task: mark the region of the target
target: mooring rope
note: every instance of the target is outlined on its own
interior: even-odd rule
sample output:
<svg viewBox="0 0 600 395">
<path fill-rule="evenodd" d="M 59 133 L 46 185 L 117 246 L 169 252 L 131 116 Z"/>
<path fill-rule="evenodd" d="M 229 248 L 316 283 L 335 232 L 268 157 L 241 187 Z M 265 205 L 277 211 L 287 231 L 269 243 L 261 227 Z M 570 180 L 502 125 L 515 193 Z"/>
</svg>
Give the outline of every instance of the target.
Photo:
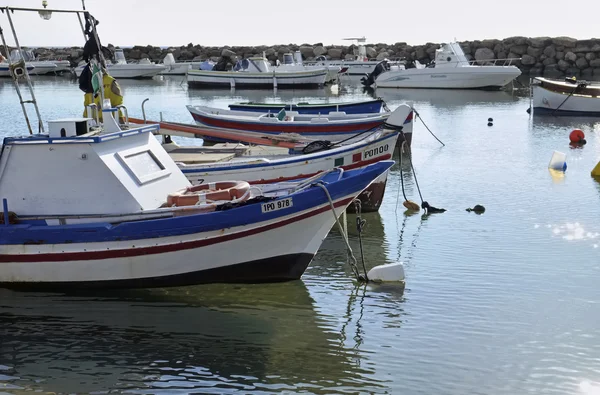
<svg viewBox="0 0 600 395">
<path fill-rule="evenodd" d="M 355 207 L 356 213 L 356 224 L 359 240 L 360 251 L 363 270 L 365 280 L 368 282 L 368 278 L 365 264 L 363 247 L 362 238 L 362 232 L 364 227 L 367 221 L 361 218 L 361 202 L 358 198 L 353 201 Z"/>
<path fill-rule="evenodd" d="M 351 259 L 350 265 L 352 270 L 358 281 L 367 281 L 366 277 L 363 279 L 360 274 L 358 268 L 358 262 L 353 252 L 346 234 L 345 233 L 337 215 L 333 201 L 330 195 L 328 190 L 322 181 L 318 181 L 312 185 L 322 188 L 325 193 L 329 201 L 330 207 L 336 223 L 344 241 Z"/>
<path fill-rule="evenodd" d="M 442 146 L 446 146 L 445 145 L 430 129 L 425 123 L 420 115 L 416 109 L 412 108 L 412 109 L 415 113 L 419 119 L 423 124 L 429 132 L 438 142 L 442 144 Z"/>
</svg>

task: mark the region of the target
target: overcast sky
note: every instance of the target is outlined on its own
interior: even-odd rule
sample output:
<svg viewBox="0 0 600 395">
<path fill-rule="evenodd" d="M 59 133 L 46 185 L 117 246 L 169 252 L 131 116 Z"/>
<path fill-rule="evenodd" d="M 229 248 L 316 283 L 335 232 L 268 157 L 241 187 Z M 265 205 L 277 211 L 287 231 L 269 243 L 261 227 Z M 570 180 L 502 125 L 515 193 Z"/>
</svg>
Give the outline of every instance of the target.
<svg viewBox="0 0 600 395">
<path fill-rule="evenodd" d="M 101 22 L 98 29 L 102 43 L 126 46 L 137 45 L 178 46 L 191 43 L 207 46 L 296 44 L 321 42 L 326 45 L 347 43 L 341 38 L 366 36 L 368 43 L 385 43 L 406 42 L 414 45 L 429 42 L 441 42 L 493 38 L 500 39 L 518 35 L 531 37 L 544 36 L 568 36 L 580 39 L 600 37 L 597 16 L 600 12 L 600 0 L 580 0 L 575 3 L 541 0 L 435 0 L 423 1 L 389 0 L 360 1 L 356 0 L 295 0 L 86 0 L 86 8 Z M 36 14 L 16 12 L 13 16 L 22 46 L 60 46 L 83 45 L 83 39 L 76 17 L 72 15 L 55 15 L 46 23 Z M 0 0 L 2 6 L 41 7 L 42 0 Z M 50 8 L 81 8 L 81 0 L 47 0 Z M 0 14 L 0 21 L 9 42 L 13 43 L 6 15 Z"/>
</svg>

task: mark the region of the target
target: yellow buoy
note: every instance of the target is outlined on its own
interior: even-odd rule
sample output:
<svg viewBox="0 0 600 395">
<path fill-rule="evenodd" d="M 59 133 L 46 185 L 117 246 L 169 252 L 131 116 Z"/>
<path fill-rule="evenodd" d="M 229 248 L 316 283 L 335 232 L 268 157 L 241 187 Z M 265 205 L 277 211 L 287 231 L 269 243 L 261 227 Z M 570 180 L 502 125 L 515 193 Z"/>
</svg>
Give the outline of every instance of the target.
<svg viewBox="0 0 600 395">
<path fill-rule="evenodd" d="M 600 162 L 597 163 L 597 164 L 591 172 L 591 176 L 594 177 L 600 177 Z"/>
</svg>

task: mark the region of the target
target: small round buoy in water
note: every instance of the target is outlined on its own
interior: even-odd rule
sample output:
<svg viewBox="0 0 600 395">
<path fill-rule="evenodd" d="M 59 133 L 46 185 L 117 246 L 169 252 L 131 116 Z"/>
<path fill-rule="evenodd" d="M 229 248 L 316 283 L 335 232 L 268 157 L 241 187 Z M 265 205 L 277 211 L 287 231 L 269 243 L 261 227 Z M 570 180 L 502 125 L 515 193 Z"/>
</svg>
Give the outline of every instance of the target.
<svg viewBox="0 0 600 395">
<path fill-rule="evenodd" d="M 584 144 L 586 143 L 585 138 L 583 131 L 579 129 L 575 129 L 570 133 L 569 138 L 571 143 L 578 144 Z"/>
<path fill-rule="evenodd" d="M 477 214 L 483 214 L 485 211 L 485 207 L 481 205 L 476 205 L 472 208 L 467 208 L 466 211 L 470 212 L 474 212 Z"/>
<path fill-rule="evenodd" d="M 373 267 L 367 274 L 368 279 L 375 282 L 397 282 L 404 281 L 405 277 L 404 268 L 402 263 L 393 263 L 391 264 L 386 264 Z"/>
</svg>

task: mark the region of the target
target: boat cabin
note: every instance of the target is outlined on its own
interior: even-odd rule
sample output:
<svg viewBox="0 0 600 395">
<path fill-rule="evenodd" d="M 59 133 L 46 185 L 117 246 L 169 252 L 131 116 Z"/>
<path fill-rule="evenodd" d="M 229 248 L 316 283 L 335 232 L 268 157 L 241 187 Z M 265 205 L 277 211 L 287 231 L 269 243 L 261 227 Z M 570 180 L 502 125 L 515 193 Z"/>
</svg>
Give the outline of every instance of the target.
<svg viewBox="0 0 600 395">
<path fill-rule="evenodd" d="M 36 57 L 33 51 L 31 50 L 24 49 L 22 52 L 23 59 L 27 62 L 29 62 L 36 61 Z M 21 58 L 20 53 L 18 49 L 13 49 L 15 50 L 12 50 L 9 57 L 11 62 L 17 62 L 22 59 Z"/>
<path fill-rule="evenodd" d="M 302 56 L 300 51 L 296 51 L 295 53 L 285 53 L 283 56 L 283 60 L 282 65 L 296 65 L 294 64 L 302 65 L 303 63 Z"/>
<path fill-rule="evenodd" d="M 469 66 L 469 62 L 466 57 L 463 51 L 458 42 L 450 42 L 452 43 L 443 44 L 440 48 L 436 50 L 435 57 L 435 68 L 444 67 L 458 67 Z"/>
<path fill-rule="evenodd" d="M 8 210 L 33 216 L 52 215 L 77 215 L 86 214 L 97 215 L 138 213 L 159 208 L 165 202 L 168 193 L 188 187 L 190 183 L 152 133 L 158 131 L 158 125 L 148 125 L 126 130 L 114 129 L 110 132 L 103 132 L 93 129 L 89 118 L 55 120 L 48 122 L 49 134 L 5 138 L 0 153 L 0 195 L 7 200 Z M 112 109 L 103 110 L 103 119 L 112 118 Z"/>
<path fill-rule="evenodd" d="M 251 57 L 246 59 L 238 60 L 233 69 L 234 71 L 255 72 L 269 72 L 270 68 L 269 63 L 267 59 L 263 57 Z"/>
<path fill-rule="evenodd" d="M 115 49 L 113 63 L 116 64 L 127 64 L 127 61 L 124 54 L 123 49 Z"/>
</svg>

